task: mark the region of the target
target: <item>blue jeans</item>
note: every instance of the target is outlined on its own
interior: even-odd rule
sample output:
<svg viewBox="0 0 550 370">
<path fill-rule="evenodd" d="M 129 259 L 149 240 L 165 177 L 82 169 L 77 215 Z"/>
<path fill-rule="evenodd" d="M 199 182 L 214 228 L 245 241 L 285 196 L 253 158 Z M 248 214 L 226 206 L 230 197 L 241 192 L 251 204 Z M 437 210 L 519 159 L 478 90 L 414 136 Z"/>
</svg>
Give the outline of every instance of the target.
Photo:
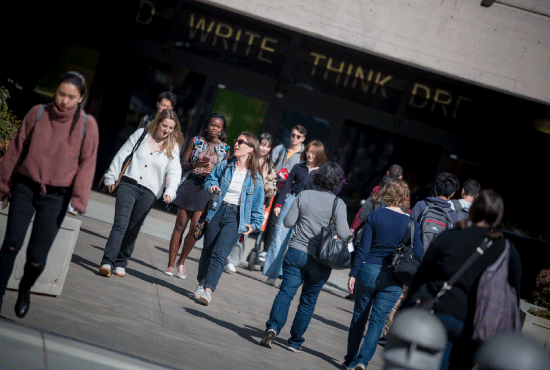
<svg viewBox="0 0 550 370">
<path fill-rule="evenodd" d="M 279 291 L 275 299 L 270 313 L 270 317 L 266 324 L 266 329 L 274 329 L 278 335 L 285 324 L 288 316 L 289 307 L 299 287 L 303 284 L 300 300 L 294 320 L 290 332 L 291 336 L 288 341 L 289 345 L 295 348 L 299 348 L 304 341 L 303 335 L 307 328 L 312 317 L 314 311 L 318 296 L 322 288 L 329 278 L 332 270 L 328 267 L 318 262 L 311 256 L 306 253 L 290 247 L 283 258 L 283 274 L 282 283 Z"/>
<path fill-rule="evenodd" d="M 386 318 L 399 298 L 402 291 L 402 284 L 394 278 L 390 268 L 384 265 L 379 265 L 364 263 L 360 269 L 355 282 L 355 302 L 353 315 L 349 331 L 347 353 L 345 357 L 345 362 L 353 369 L 359 362 L 366 367 L 368 363 L 374 354 L 383 329 Z M 368 319 L 368 328 L 361 348 L 359 349 L 367 321 Z"/>
<path fill-rule="evenodd" d="M 199 262 L 199 267 L 197 277 L 199 284 L 214 291 L 223 272 L 225 266 L 225 262 L 233 247 L 238 240 L 240 235 L 238 231 L 239 221 L 239 207 L 235 205 L 231 205 L 222 202 L 218 209 L 212 218 L 207 224 L 204 237 L 204 243 Z"/>
<path fill-rule="evenodd" d="M 265 262 L 263 268 L 263 275 L 274 279 L 283 274 L 283 258 L 287 250 L 288 245 L 293 232 L 292 228 L 286 228 L 283 223 L 286 216 L 296 196 L 291 193 L 290 192 L 286 197 L 278 219 L 273 238 L 268 250 Z"/>
<path fill-rule="evenodd" d="M 107 242 L 105 247 L 101 265 L 108 264 L 112 267 L 126 267 L 128 258 L 132 255 L 137 237 L 145 219 L 150 211 L 156 200 L 156 196 L 148 189 L 140 185 L 126 182 L 124 176 L 117 189 L 114 222 Z"/>
<path fill-rule="evenodd" d="M 464 322 L 450 315 L 436 312 L 435 314 L 441 321 L 447 332 L 448 339 L 440 370 L 448 370 L 450 363 L 450 355 L 454 344 L 461 338 L 464 328 Z M 462 349 L 460 356 L 467 356 L 467 352 Z M 471 361 L 471 358 L 467 359 Z"/>
</svg>

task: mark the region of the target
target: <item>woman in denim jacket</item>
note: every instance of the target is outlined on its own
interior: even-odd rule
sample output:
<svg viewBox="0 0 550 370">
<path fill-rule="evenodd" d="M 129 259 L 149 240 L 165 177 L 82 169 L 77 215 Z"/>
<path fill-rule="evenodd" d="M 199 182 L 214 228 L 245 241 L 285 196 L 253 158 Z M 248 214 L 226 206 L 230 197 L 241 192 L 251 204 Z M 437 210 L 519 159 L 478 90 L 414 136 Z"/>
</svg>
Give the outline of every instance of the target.
<svg viewBox="0 0 550 370">
<path fill-rule="evenodd" d="M 246 235 L 260 230 L 263 220 L 263 207 L 264 193 L 262 177 L 259 171 L 258 152 L 259 143 L 257 137 L 247 132 L 242 132 L 235 141 L 233 159 L 221 161 L 213 168 L 204 184 L 204 188 L 211 194 L 215 191 L 219 191 L 220 195 L 217 209 L 208 210 L 206 221 L 208 225 L 205 232 L 204 246 L 201 253 L 197 278 L 199 283 L 194 294 L 201 304 L 208 305 L 211 299 L 211 293 L 215 290 L 225 266 L 225 261 L 241 234 Z"/>
</svg>

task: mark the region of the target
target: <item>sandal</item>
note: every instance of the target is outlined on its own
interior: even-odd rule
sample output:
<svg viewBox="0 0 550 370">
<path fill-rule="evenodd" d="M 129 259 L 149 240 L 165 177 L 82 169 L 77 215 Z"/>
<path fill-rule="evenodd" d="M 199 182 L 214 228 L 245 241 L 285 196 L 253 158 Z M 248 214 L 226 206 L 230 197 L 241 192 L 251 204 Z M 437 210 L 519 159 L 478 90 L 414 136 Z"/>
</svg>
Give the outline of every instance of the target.
<svg viewBox="0 0 550 370">
<path fill-rule="evenodd" d="M 184 265 L 178 265 L 177 268 L 177 276 L 182 279 L 185 279 L 186 277 L 186 270 Z"/>
<path fill-rule="evenodd" d="M 172 267 L 168 267 L 167 269 L 163 271 L 163 273 L 169 276 L 173 276 L 174 274 L 173 272 L 174 268 Z"/>
</svg>

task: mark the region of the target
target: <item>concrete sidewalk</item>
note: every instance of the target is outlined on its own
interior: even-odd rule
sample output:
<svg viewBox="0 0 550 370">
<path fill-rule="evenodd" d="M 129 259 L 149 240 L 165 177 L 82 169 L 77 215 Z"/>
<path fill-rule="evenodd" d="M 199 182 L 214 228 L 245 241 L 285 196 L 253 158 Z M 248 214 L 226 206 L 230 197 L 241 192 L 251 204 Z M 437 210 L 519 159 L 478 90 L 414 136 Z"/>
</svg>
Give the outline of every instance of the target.
<svg viewBox="0 0 550 370">
<path fill-rule="evenodd" d="M 304 353 L 296 354 L 286 350 L 286 342 L 298 302 L 297 296 L 292 302 L 287 323 L 271 349 L 259 346 L 277 289 L 267 284 L 260 271 L 250 271 L 241 267 L 233 274 L 224 273 L 208 307 L 198 304 L 190 296 L 196 285 L 197 264 L 202 243 L 192 250 L 186 263 L 188 278 L 184 280 L 162 274 L 168 259 L 168 239 L 171 234 L 175 215 L 153 209 L 138 239 L 124 278 L 117 277 L 105 278 L 97 274 L 104 247 L 112 225 L 114 198 L 94 192 L 86 216 L 75 216 L 83 221 L 62 294 L 56 297 L 32 294 L 30 313 L 23 319 L 16 318 L 13 309 L 17 295 L 16 291 L 8 291 L 4 297 L 0 325 L 3 338 L 0 342 L 2 368 L 50 369 L 55 368 L 163 368 L 190 369 L 209 368 L 232 369 L 329 369 L 339 368 L 346 350 L 348 329 L 354 303 L 344 299 L 347 271 L 333 272 L 326 290 L 321 291 L 313 317 L 305 336 Z M 383 348 L 379 347 L 368 369 L 383 369 L 381 356 Z"/>
</svg>

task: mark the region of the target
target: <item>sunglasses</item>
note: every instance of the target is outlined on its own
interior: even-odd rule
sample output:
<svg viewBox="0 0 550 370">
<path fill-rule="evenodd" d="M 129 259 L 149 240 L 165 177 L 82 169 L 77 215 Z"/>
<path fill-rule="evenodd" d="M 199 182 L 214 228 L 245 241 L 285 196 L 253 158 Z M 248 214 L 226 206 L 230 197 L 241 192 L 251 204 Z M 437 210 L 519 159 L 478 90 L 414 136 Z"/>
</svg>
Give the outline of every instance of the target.
<svg viewBox="0 0 550 370">
<path fill-rule="evenodd" d="M 299 139 L 303 137 L 303 135 L 297 134 L 291 134 L 291 137 L 294 138 Z"/>
<path fill-rule="evenodd" d="M 252 145 L 246 141 L 242 139 L 235 139 L 234 144 L 236 145 L 238 144 L 239 146 L 243 144 L 243 143 L 250 147 L 252 147 Z"/>
</svg>

